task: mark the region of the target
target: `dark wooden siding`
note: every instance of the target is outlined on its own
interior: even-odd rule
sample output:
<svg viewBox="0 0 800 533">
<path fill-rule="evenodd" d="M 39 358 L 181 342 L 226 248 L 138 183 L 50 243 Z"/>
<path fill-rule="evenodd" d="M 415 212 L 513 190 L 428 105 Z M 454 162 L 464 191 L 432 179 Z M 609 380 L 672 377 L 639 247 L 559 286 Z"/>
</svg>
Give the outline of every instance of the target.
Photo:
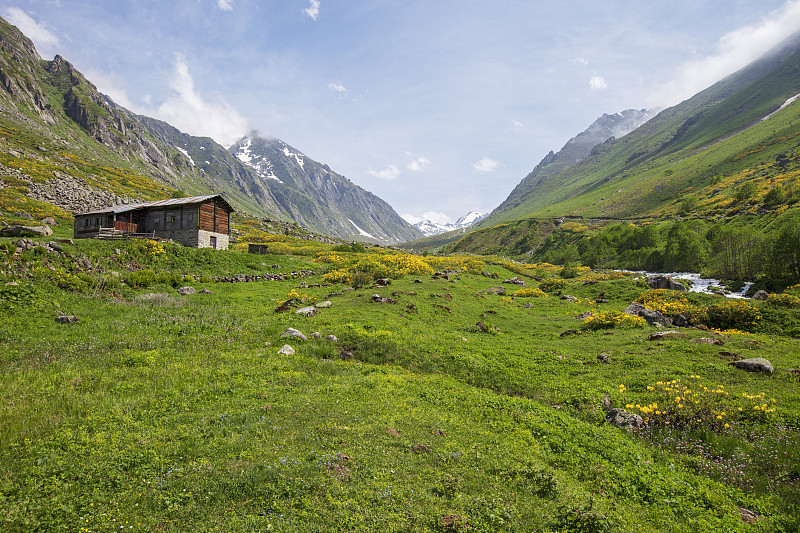
<svg viewBox="0 0 800 533">
<path fill-rule="evenodd" d="M 227 234 L 229 233 L 229 212 L 225 209 L 221 203 L 214 201 L 209 201 L 200 205 L 199 213 L 200 223 L 200 229 L 213 232 Z"/>
</svg>

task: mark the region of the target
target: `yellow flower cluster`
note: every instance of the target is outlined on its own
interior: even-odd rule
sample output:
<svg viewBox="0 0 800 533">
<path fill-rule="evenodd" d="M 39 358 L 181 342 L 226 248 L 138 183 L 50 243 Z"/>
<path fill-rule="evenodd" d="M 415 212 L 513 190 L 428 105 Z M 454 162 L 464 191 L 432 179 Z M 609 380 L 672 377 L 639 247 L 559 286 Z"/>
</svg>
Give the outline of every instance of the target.
<svg viewBox="0 0 800 533">
<path fill-rule="evenodd" d="M 673 316 L 676 314 L 681 314 L 688 315 L 695 308 L 682 292 L 665 289 L 658 289 L 643 292 L 635 301 L 652 310 L 657 311 L 667 316 Z"/>
<path fill-rule="evenodd" d="M 581 281 L 587 282 L 596 281 L 607 281 L 619 279 L 623 279 L 631 275 L 629 272 L 612 271 L 592 272 L 590 271 L 581 276 Z"/>
<path fill-rule="evenodd" d="M 407 275 L 431 275 L 434 271 L 430 265 L 420 257 L 404 253 L 355 253 L 346 255 L 334 252 L 324 252 L 317 255 L 315 261 L 330 264 L 337 268 L 325 274 L 322 280 L 332 282 L 347 282 L 352 278 L 352 274 L 357 271 L 368 274 L 375 278 L 400 278 Z"/>
<path fill-rule="evenodd" d="M 516 298 L 535 297 L 537 298 L 542 297 L 547 297 L 548 295 L 544 292 L 538 288 L 529 289 L 521 289 L 516 291 L 512 294 L 512 298 Z"/>
<path fill-rule="evenodd" d="M 767 301 L 771 304 L 786 307 L 800 308 L 800 297 L 789 294 L 770 294 Z"/>
<path fill-rule="evenodd" d="M 748 418 L 763 417 L 775 412 L 776 399 L 767 399 L 764 393 L 752 395 L 744 392 L 740 399 L 730 394 L 722 384 L 709 387 L 696 382 L 700 376 L 692 375 L 688 378 L 695 382 L 688 384 L 676 379 L 669 381 L 659 381 L 652 385 L 646 387 L 647 392 L 656 396 L 655 400 L 645 404 L 630 402 L 625 405 L 627 409 L 638 411 L 645 419 L 646 423 L 676 427 L 704 425 L 720 430 L 730 427 L 729 423 Z M 625 390 L 624 385 L 620 385 L 620 394 L 624 396 Z"/>
<path fill-rule="evenodd" d="M 147 239 L 144 243 L 145 251 L 150 258 L 151 259 L 156 259 L 160 257 L 164 257 L 166 255 L 166 251 L 163 245 L 158 242 L 153 240 Z"/>
<path fill-rule="evenodd" d="M 646 322 L 642 317 L 629 315 L 625 313 L 609 311 L 608 312 L 600 313 L 589 317 L 584 320 L 583 328 L 592 330 L 616 328 L 616 327 L 627 328 L 645 328 Z"/>
</svg>

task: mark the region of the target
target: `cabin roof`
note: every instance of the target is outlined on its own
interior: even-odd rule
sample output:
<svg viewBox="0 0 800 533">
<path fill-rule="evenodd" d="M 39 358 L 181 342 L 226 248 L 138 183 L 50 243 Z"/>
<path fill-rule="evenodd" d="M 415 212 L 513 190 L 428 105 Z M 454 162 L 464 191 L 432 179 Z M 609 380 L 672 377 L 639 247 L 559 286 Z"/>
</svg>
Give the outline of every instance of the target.
<svg viewBox="0 0 800 533">
<path fill-rule="evenodd" d="M 212 199 L 219 199 L 229 212 L 234 212 L 233 207 L 220 194 L 215 195 L 210 195 L 180 198 L 172 198 L 136 204 L 131 204 L 117 205 L 97 210 L 81 213 L 78 216 L 87 215 L 118 213 L 123 213 L 135 210 L 144 209 L 154 207 L 166 207 L 196 204 L 202 203 Z"/>
</svg>

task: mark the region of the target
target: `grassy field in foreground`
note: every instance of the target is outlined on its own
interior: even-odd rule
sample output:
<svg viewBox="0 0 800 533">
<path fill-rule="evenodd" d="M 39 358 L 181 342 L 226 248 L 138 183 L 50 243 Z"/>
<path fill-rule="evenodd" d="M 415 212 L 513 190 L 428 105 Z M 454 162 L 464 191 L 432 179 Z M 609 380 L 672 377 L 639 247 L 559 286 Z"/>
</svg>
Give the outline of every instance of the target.
<svg viewBox="0 0 800 533">
<path fill-rule="evenodd" d="M 0 261 L 0 530 L 18 531 L 797 531 L 800 472 L 798 418 L 797 339 L 765 333 L 764 324 L 720 333 L 686 328 L 687 339 L 649 341 L 651 326 L 622 327 L 615 313 L 644 294 L 658 301 L 639 278 L 579 271 L 580 278 L 561 279 L 552 265 L 522 265 L 484 258 L 424 258 L 379 251 L 354 255 L 342 250 L 319 257 L 261 256 L 157 245 L 79 241 L 63 247 L 72 257 L 30 250 Z M 603 423 L 603 398 L 617 406 L 648 418 L 646 429 L 631 433 Z M 313 277 L 245 283 L 216 283 L 214 275 L 286 273 L 303 269 L 317 271 Z M 764 319 L 793 320 L 798 312 L 790 296 L 752 305 Z M 777 369 L 773 375 L 745 373 L 728 365 L 733 355 L 768 358 Z M 366 270 L 397 275 L 388 287 L 361 287 L 357 279 L 332 283 Z M 724 299 L 691 295 L 688 302 L 695 311 L 717 306 Z M 303 342 L 279 337 L 289 327 L 324 337 Z M 327 300 L 333 305 L 306 319 L 295 308 Z M 575 317 L 588 310 L 604 320 L 593 330 Z M 516 275 L 525 275 L 527 293 L 512 285 L 499 282 Z M 211 294 L 178 295 L 174 286 L 188 285 Z M 753 526 L 742 522 L 739 507 L 761 516 Z M 79 316 L 78 324 L 56 324 L 58 312 Z M 482 290 L 503 285 L 507 295 L 480 294 Z M 441 277 L 432 272 L 461 266 L 462 272 Z M 724 342 L 724 347 L 692 341 L 709 337 Z M 92 263 L 90 269 L 68 268 L 82 258 Z M 285 343 L 297 350 L 291 357 L 277 353 Z M 280 314 L 273 310 L 288 299 L 291 309 Z M 153 273 L 130 277 L 134 269 Z M 374 293 L 392 301 L 374 302 Z"/>
</svg>

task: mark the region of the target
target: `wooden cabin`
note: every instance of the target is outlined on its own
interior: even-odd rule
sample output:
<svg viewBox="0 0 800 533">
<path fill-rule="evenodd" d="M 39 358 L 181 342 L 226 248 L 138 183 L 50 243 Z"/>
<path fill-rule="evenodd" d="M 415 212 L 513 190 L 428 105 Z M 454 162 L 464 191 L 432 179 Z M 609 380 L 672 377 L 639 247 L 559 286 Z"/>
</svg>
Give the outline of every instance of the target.
<svg viewBox="0 0 800 533">
<path fill-rule="evenodd" d="M 108 238 L 130 236 L 170 239 L 190 247 L 224 249 L 229 247 L 230 215 L 234 210 L 220 194 L 185 198 L 175 198 L 131 205 L 118 205 L 104 209 L 75 215 L 74 222 L 74 238 Z"/>
</svg>

